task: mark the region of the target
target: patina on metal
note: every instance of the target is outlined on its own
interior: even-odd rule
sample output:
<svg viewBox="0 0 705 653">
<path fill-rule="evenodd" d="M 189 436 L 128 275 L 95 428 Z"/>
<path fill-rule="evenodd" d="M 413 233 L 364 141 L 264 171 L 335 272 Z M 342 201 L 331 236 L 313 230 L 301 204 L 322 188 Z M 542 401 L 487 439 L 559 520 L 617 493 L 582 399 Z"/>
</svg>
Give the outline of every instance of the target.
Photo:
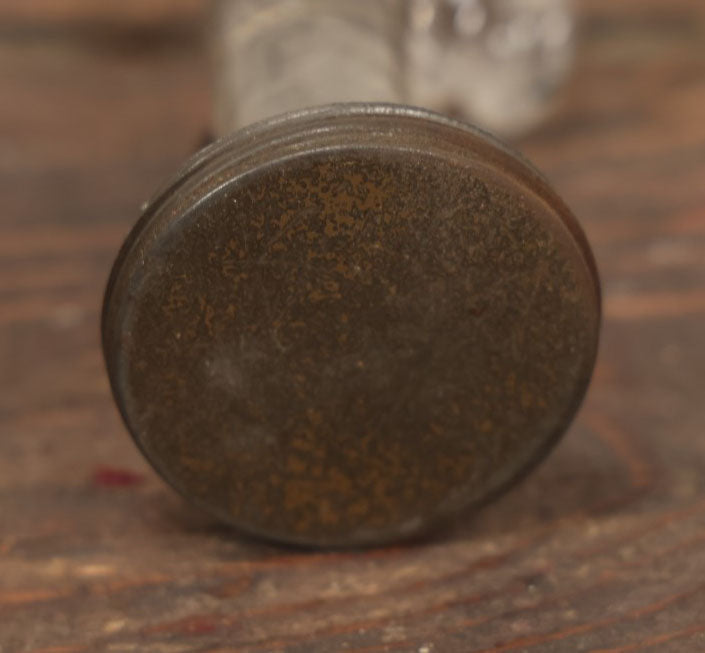
<svg viewBox="0 0 705 653">
<path fill-rule="evenodd" d="M 184 495 L 243 531 L 281 541 L 326 546 L 369 545 L 416 535 L 497 495 L 540 461 L 570 423 L 589 382 L 596 353 L 600 316 L 599 284 L 590 248 L 570 211 L 531 166 L 486 135 L 460 123 L 421 110 L 385 105 L 336 105 L 284 116 L 255 126 L 201 152 L 148 207 L 120 251 L 106 294 L 103 319 L 104 352 L 116 401 L 136 442 L 160 474 Z"/>
</svg>

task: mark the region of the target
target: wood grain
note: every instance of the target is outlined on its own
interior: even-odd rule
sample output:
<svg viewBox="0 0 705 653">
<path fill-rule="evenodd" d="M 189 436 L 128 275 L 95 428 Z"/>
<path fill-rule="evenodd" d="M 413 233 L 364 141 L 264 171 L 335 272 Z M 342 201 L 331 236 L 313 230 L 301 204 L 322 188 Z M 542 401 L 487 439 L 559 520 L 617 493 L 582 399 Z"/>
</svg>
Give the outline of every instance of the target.
<svg viewBox="0 0 705 653">
<path fill-rule="evenodd" d="M 699 0 L 587 0 L 581 5 L 582 37 L 574 75 L 551 121 L 518 144 L 546 173 L 580 217 L 595 248 L 604 282 L 606 314 L 601 354 L 593 385 L 578 421 L 549 460 L 519 488 L 480 514 L 426 542 L 378 551 L 327 553 L 280 549 L 236 536 L 188 508 L 153 475 L 128 438 L 109 397 L 99 346 L 98 317 L 102 292 L 111 261 L 143 202 L 201 141 L 209 120 L 208 73 L 200 36 L 200 3 L 44 1 L 0 5 L 0 343 L 0 650 L 63 653 L 95 651 L 364 652 L 464 653 L 488 651 L 705 651 L 705 151 L 705 5 Z"/>
</svg>

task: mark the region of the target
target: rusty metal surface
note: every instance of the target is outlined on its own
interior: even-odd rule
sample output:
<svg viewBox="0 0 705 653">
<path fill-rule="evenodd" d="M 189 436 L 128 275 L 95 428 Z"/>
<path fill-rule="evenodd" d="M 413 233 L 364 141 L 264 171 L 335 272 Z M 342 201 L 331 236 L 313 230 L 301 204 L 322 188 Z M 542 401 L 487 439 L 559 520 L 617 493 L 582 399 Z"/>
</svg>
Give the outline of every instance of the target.
<svg viewBox="0 0 705 653">
<path fill-rule="evenodd" d="M 133 437 L 157 470 L 182 494 L 246 532 L 289 542 L 329 546 L 371 544 L 420 534 L 458 513 L 483 503 L 523 475 L 544 456 L 569 423 L 587 386 L 594 362 L 599 324 L 599 287 L 589 248 L 574 218 L 533 169 L 488 137 L 454 122 L 418 110 L 363 105 L 309 111 L 254 127 L 198 155 L 148 208 L 118 256 L 106 297 L 103 320 L 104 349 L 114 395 Z"/>
</svg>

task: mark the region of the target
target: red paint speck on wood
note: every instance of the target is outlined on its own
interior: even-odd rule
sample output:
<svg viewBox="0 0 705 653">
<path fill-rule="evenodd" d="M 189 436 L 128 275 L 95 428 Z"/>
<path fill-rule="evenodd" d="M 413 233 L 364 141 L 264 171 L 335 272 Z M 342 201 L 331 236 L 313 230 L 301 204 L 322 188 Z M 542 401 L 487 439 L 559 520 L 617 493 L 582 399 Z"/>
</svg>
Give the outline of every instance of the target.
<svg viewBox="0 0 705 653">
<path fill-rule="evenodd" d="M 100 466 L 94 471 L 93 478 L 93 484 L 103 487 L 131 487 L 143 483 L 145 479 L 144 476 L 128 470 L 106 466 Z"/>
</svg>

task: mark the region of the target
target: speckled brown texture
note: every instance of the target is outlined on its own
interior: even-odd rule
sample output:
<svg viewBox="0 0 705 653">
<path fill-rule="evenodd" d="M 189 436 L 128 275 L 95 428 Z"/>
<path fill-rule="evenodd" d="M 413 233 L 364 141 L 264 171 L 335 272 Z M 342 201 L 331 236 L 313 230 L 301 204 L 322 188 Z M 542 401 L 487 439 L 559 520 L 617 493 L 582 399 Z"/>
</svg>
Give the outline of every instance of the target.
<svg viewBox="0 0 705 653">
<path fill-rule="evenodd" d="M 104 334 L 108 365 L 116 397 L 132 433 L 154 466 L 180 491 L 246 531 L 287 541 L 325 545 L 367 544 L 417 534 L 441 520 L 493 496 L 543 456 L 571 418 L 587 385 L 594 359 L 599 319 L 599 294 L 591 257 L 573 219 L 532 170 L 483 136 L 428 114 L 359 107 L 347 114 L 339 107 L 257 128 L 207 153 L 149 208 L 119 257 L 106 299 Z"/>
</svg>

